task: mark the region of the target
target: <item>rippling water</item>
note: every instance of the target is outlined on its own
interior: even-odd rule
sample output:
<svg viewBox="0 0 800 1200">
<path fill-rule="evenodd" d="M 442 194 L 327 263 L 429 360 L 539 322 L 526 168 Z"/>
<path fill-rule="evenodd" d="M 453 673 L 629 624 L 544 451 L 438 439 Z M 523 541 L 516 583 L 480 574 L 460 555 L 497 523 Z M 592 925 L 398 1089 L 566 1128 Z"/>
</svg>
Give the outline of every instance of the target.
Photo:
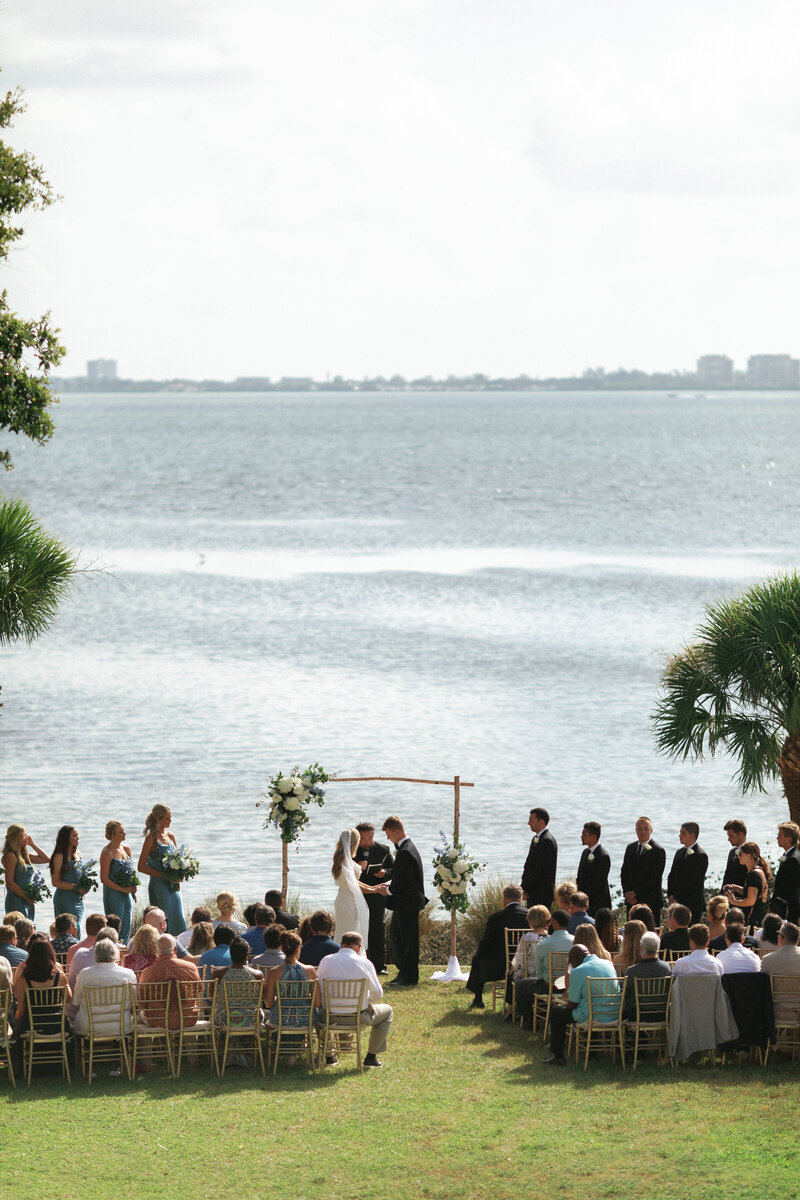
<svg viewBox="0 0 800 1200">
<path fill-rule="evenodd" d="M 176 835 L 194 846 L 204 869 L 186 892 L 189 903 L 228 885 L 249 900 L 280 880 L 278 834 L 263 831 L 255 803 L 273 771 L 315 760 L 344 774 L 459 775 L 477 785 L 463 794 L 462 831 L 471 850 L 491 867 L 516 877 L 526 854 L 530 805 L 546 804 L 560 845 L 559 874 L 576 869 L 582 821 L 600 818 L 615 869 L 641 811 L 653 816 L 658 839 L 675 848 L 680 821 L 695 818 L 716 868 L 728 849 L 720 826 L 728 815 L 744 813 L 763 847 L 786 808 L 779 795 L 737 798 L 725 759 L 697 767 L 656 758 L 648 726 L 661 658 L 691 634 L 706 603 L 765 573 L 797 565 L 799 398 L 791 394 L 670 397 L 660 394 L 473 394 L 66 396 L 57 412 L 57 434 L 45 449 L 18 443 L 6 490 L 26 496 L 48 528 L 81 550 L 89 571 L 45 640 L 2 654 L 0 824 L 21 820 L 48 852 L 62 821 L 79 826 L 84 854 L 98 854 L 106 819 L 120 815 L 137 852 L 145 813 L 156 800 L 172 806 Z M 328 864 L 343 825 L 400 812 L 426 861 L 452 814 L 447 789 L 398 784 L 333 784 L 291 863 L 291 883 L 314 900 L 333 902 Z"/>
</svg>

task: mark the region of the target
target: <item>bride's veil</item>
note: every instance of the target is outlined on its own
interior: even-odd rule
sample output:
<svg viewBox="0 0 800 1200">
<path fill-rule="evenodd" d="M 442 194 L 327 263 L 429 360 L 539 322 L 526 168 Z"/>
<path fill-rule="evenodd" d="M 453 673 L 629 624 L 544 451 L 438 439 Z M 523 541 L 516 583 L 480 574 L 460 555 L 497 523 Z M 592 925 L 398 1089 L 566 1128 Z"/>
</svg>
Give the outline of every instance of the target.
<svg viewBox="0 0 800 1200">
<path fill-rule="evenodd" d="M 347 887 L 358 900 L 361 896 L 361 891 L 358 885 L 358 878 L 351 850 L 351 840 L 353 831 L 348 828 L 341 832 L 339 844 L 343 854 L 341 875 Z"/>
</svg>

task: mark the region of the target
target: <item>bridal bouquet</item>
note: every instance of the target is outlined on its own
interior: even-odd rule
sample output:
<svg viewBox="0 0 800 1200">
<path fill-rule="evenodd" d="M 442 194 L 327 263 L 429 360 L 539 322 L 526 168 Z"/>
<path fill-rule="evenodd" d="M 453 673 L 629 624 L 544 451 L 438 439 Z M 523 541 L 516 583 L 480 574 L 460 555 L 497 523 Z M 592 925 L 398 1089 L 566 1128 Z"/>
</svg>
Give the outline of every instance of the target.
<svg viewBox="0 0 800 1200">
<path fill-rule="evenodd" d="M 269 779 L 267 795 L 256 803 L 257 807 L 268 803 L 270 812 L 263 827 L 272 826 L 280 830 L 282 840 L 287 843 L 296 842 L 301 831 L 309 822 L 308 807 L 312 802 L 323 806 L 325 791 L 318 785 L 333 778 L 317 762 L 301 772 L 299 767 L 294 767 L 286 777 L 280 772 Z"/>
<path fill-rule="evenodd" d="M 456 841 L 452 845 L 448 842 L 445 834 L 441 832 L 441 847 L 435 847 L 435 856 L 433 863 L 435 868 L 434 883 L 439 893 L 443 907 L 449 911 L 466 912 L 469 906 L 468 888 L 475 885 L 474 875 L 485 865 L 470 857 L 462 844 Z"/>
<path fill-rule="evenodd" d="M 97 890 L 99 881 L 97 877 L 96 870 L 98 864 L 96 859 L 78 860 L 76 863 L 76 873 L 75 890 L 85 895 L 92 890 Z"/>
<path fill-rule="evenodd" d="M 34 905 L 53 895 L 46 883 L 42 872 L 36 871 L 28 882 L 23 883 L 21 887 L 27 898 Z"/>
<path fill-rule="evenodd" d="M 180 883 L 197 875 L 200 869 L 199 862 L 187 845 L 183 844 L 178 847 L 173 847 L 162 858 L 161 873 L 174 891 L 178 891 Z"/>
</svg>

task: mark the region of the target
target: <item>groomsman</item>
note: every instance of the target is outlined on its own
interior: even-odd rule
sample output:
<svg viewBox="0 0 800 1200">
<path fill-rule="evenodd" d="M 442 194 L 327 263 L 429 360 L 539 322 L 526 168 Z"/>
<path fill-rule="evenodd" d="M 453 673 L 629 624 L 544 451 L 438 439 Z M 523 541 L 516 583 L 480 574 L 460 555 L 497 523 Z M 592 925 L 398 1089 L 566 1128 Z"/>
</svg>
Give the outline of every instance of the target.
<svg viewBox="0 0 800 1200">
<path fill-rule="evenodd" d="M 530 907 L 540 904 L 550 909 L 554 901 L 557 859 L 557 843 L 549 829 L 549 812 L 543 808 L 535 808 L 530 811 L 528 825 L 534 835 L 532 839 L 523 870 L 521 884 L 524 902 Z"/>
<path fill-rule="evenodd" d="M 641 903 L 648 905 L 652 910 L 656 926 L 660 924 L 662 901 L 662 881 L 666 859 L 666 851 L 652 837 L 653 824 L 648 817 L 640 817 L 635 824 L 636 840 L 626 846 L 621 872 L 621 885 L 628 912 L 634 904 Z"/>
<path fill-rule="evenodd" d="M 738 819 L 730 819 L 723 827 L 732 848 L 729 852 L 722 882 L 722 889 L 729 885 L 744 886 L 748 870 L 739 863 L 739 852 L 741 847 L 747 840 L 747 828 L 744 822 Z"/>
<path fill-rule="evenodd" d="M 355 826 L 361 838 L 355 857 L 356 861 L 362 868 L 361 881 L 369 885 L 388 882 L 392 876 L 393 857 L 388 846 L 375 842 L 374 824 L 362 822 Z M 386 952 L 385 927 L 386 897 L 378 893 L 364 895 L 369 912 L 369 923 L 367 957 L 372 962 L 377 974 L 386 974 Z"/>
<path fill-rule="evenodd" d="M 800 828 L 795 822 L 785 822 L 778 826 L 778 844 L 782 851 L 775 877 L 772 900 L 779 899 L 785 901 L 787 905 L 786 920 L 796 925 L 800 920 Z"/>
<path fill-rule="evenodd" d="M 698 923 L 705 912 L 704 882 L 708 867 L 708 857 L 697 841 L 699 834 L 699 825 L 694 822 L 686 822 L 680 827 L 679 836 L 681 847 L 675 854 L 667 882 L 667 890 L 670 903 L 682 904 L 690 909 L 693 923 Z"/>
<path fill-rule="evenodd" d="M 610 908 L 611 902 L 608 880 L 611 862 L 608 852 L 600 844 L 601 826 L 598 822 L 590 821 L 584 824 L 581 840 L 584 847 L 578 868 L 576 881 L 578 891 L 586 894 L 589 899 L 588 913 L 593 918 L 599 908 Z"/>
</svg>

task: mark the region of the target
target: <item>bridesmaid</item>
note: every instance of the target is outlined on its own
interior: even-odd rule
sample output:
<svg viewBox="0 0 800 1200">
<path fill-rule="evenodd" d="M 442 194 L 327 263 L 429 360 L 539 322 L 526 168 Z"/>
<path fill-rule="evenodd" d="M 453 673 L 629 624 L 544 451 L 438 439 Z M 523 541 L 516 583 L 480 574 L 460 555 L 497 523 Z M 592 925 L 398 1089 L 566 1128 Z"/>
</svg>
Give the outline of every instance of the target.
<svg viewBox="0 0 800 1200">
<path fill-rule="evenodd" d="M 180 883 L 177 890 L 163 877 L 162 870 L 164 857 L 177 843 L 173 834 L 168 831 L 172 818 L 171 810 L 164 805 L 156 804 L 146 819 L 144 832 L 145 838 L 138 864 L 138 871 L 150 876 L 148 891 L 150 903 L 160 908 L 166 913 L 169 934 L 176 935 L 187 929 L 180 897 Z"/>
<path fill-rule="evenodd" d="M 53 904 L 56 917 L 64 913 L 75 915 L 78 938 L 81 939 L 81 925 L 84 913 L 84 893 L 77 890 L 77 865 L 81 857 L 78 851 L 79 836 L 76 828 L 66 824 L 59 829 L 54 850 L 49 862 L 51 881 L 54 889 Z"/>
<path fill-rule="evenodd" d="M 106 914 L 115 913 L 121 918 L 120 942 L 127 945 L 129 941 L 134 903 L 136 896 L 136 888 L 123 882 L 125 876 L 121 869 L 123 863 L 128 863 L 132 868 L 132 853 L 129 845 L 125 843 L 126 831 L 121 821 L 112 820 L 106 825 L 105 834 L 108 842 L 101 852 L 100 859 L 100 876 L 103 887 L 103 907 Z"/>
<path fill-rule="evenodd" d="M 8 827 L 2 853 L 2 864 L 5 874 L 6 893 L 5 900 L 5 913 L 20 911 L 29 919 L 34 921 L 35 907 L 22 890 L 22 885 L 31 881 L 34 873 L 32 864 L 43 864 L 48 862 L 49 858 L 34 842 L 21 825 L 13 824 Z"/>
</svg>

